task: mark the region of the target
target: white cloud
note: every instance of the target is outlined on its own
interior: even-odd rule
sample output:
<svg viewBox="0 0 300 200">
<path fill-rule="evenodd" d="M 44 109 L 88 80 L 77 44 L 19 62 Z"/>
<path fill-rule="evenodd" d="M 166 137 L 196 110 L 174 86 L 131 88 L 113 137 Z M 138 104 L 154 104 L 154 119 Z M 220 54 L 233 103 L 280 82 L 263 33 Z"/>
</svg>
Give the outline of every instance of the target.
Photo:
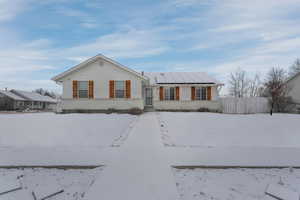
<svg viewBox="0 0 300 200">
<path fill-rule="evenodd" d="M 213 0 L 171 0 L 169 3 L 172 5 L 179 7 L 195 6 L 196 5 L 206 5 L 211 4 L 215 1 Z"/>
<path fill-rule="evenodd" d="M 262 26 L 264 24 L 256 23 L 244 23 L 242 24 L 238 24 L 223 26 L 212 29 L 211 30 L 211 31 L 218 32 L 230 32 L 246 30 L 257 28 Z"/>
<path fill-rule="evenodd" d="M 137 58 L 149 56 L 156 55 L 160 54 L 168 50 L 169 47 L 165 44 L 159 34 L 154 30 L 128 30 L 126 31 L 118 32 L 98 37 L 96 40 L 86 44 L 76 46 L 65 50 L 64 52 L 71 57 L 87 57 L 95 55 L 101 53 L 110 57 L 119 58 Z"/>
<path fill-rule="evenodd" d="M 90 17 L 88 16 L 90 15 L 85 12 L 75 9 L 69 8 L 61 7 L 59 8 L 55 11 L 59 14 L 70 17 Z"/>
<path fill-rule="evenodd" d="M 83 22 L 85 23 L 81 23 L 80 25 L 85 28 L 89 28 L 90 29 L 98 27 L 98 24 L 89 22 Z"/>
<path fill-rule="evenodd" d="M 49 46 L 51 43 L 49 40 L 45 39 L 34 40 L 29 42 L 25 42 L 20 40 L 20 38 L 14 38 L 13 35 L 5 35 L 5 38 L 10 38 L 9 40 L 18 41 L 15 43 L 10 43 L 0 48 L 0 88 L 9 87 L 7 88 L 29 89 L 29 90 L 34 89 L 38 87 L 55 88 L 56 92 L 60 90 L 54 85 L 56 84 L 49 81 L 45 81 L 40 85 L 38 84 L 34 85 L 34 83 L 41 83 L 35 80 L 41 80 L 41 75 L 46 79 L 50 79 L 51 75 L 48 72 L 57 69 L 53 62 L 55 58 L 51 53 Z"/>
<path fill-rule="evenodd" d="M 52 81 L 47 79 L 46 80 L 40 79 L 28 79 L 20 77 L 20 78 L 13 79 L 9 79 L 9 78 L 4 81 L 0 81 L 0 90 L 6 88 L 10 90 L 11 89 L 19 89 L 23 90 L 32 91 L 39 88 L 44 88 L 51 91 L 54 91 L 60 94 L 61 92 L 61 88 Z"/>
<path fill-rule="evenodd" d="M 0 0 L 0 22 L 7 21 L 13 19 L 17 14 L 23 10 L 24 10 L 25 6 L 26 6 L 26 2 L 22 0 L 13 0 L 15 1 L 9 0 Z"/>
</svg>

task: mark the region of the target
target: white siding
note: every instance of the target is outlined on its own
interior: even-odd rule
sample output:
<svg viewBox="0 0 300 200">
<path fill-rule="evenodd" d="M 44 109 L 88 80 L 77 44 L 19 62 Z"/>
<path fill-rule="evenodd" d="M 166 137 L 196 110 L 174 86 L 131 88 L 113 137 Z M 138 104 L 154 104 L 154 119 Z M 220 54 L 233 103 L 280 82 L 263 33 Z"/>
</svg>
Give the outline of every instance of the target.
<svg viewBox="0 0 300 200">
<path fill-rule="evenodd" d="M 123 70 L 116 66 L 108 62 L 103 61 L 101 66 L 98 60 L 81 69 L 80 71 L 74 72 L 67 76 L 62 79 L 63 85 L 63 96 L 62 109 L 106 109 L 110 108 L 121 109 L 129 109 L 135 107 L 143 108 L 142 91 L 142 80 L 138 77 L 128 72 Z M 131 80 L 131 99 L 121 100 L 116 101 L 109 99 L 109 80 Z M 83 81 L 94 80 L 94 99 L 73 99 L 72 94 L 72 80 Z M 118 102 L 117 104 L 114 102 Z"/>
<path fill-rule="evenodd" d="M 179 101 L 154 101 L 153 104 L 155 109 L 160 110 L 195 110 L 195 111 L 201 108 L 207 108 L 213 110 L 220 110 L 221 108 L 220 102 L 218 101 L 190 101 L 192 100 L 185 101 L 181 100 Z"/>
<path fill-rule="evenodd" d="M 143 109 L 144 105 L 143 100 L 139 99 L 129 99 L 131 100 L 123 99 L 116 99 L 110 100 L 112 99 L 92 99 L 94 100 L 86 99 L 82 99 L 74 100 L 70 99 L 68 100 L 63 100 L 61 104 L 62 109 L 65 110 L 79 110 L 83 109 L 88 110 L 105 110 L 111 108 L 119 110 L 127 110 L 131 108 L 138 108 Z"/>
</svg>

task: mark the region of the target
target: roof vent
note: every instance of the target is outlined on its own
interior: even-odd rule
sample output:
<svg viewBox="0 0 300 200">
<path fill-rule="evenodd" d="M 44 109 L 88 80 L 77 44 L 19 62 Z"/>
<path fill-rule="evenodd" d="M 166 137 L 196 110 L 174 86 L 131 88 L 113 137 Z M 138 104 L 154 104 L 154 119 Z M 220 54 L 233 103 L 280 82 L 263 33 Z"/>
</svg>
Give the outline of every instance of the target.
<svg viewBox="0 0 300 200">
<path fill-rule="evenodd" d="M 161 76 L 164 76 L 164 73 L 160 73 Z"/>
<path fill-rule="evenodd" d="M 101 59 L 99 62 L 99 66 L 103 67 L 102 66 L 104 65 L 104 63 Z"/>
</svg>

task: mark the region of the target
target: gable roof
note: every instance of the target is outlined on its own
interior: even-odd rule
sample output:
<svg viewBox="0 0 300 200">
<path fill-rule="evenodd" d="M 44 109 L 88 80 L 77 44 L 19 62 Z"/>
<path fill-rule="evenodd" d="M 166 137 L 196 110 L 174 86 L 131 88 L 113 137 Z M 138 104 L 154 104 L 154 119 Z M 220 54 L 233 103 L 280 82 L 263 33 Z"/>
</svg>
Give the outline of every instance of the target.
<svg viewBox="0 0 300 200">
<path fill-rule="evenodd" d="M 52 80 L 58 82 L 64 77 L 87 66 L 91 63 L 96 61 L 100 59 L 104 60 L 112 64 L 113 64 L 123 70 L 133 74 L 142 79 L 147 80 L 147 77 L 144 76 L 138 72 L 135 71 L 105 56 L 101 54 L 99 54 L 95 56 L 89 59 L 88 59 L 81 63 L 75 66 L 60 74 L 52 78 Z"/>
<path fill-rule="evenodd" d="M 0 89 L 0 93 L 14 100 L 21 101 L 26 101 L 26 99 L 22 98 L 22 97 L 15 94 L 9 91 L 1 90 Z"/>
<path fill-rule="evenodd" d="M 39 94 L 35 92 L 31 92 L 19 90 L 11 90 L 11 94 L 12 93 L 16 95 L 20 96 L 25 99 L 27 100 L 34 101 L 43 102 L 56 103 L 57 101 L 57 100 L 52 98 L 48 96 L 44 96 Z"/>
<path fill-rule="evenodd" d="M 208 75 L 207 73 L 203 72 L 145 72 L 145 76 L 149 77 L 150 79 L 150 84 L 222 84 L 219 82 L 214 78 Z"/>
</svg>

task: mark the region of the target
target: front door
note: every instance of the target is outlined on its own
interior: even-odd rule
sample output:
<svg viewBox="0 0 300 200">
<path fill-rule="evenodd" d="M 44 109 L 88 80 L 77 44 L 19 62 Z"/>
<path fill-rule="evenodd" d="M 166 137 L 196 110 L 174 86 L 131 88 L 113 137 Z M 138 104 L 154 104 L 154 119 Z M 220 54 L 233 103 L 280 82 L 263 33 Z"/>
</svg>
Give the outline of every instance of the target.
<svg viewBox="0 0 300 200">
<path fill-rule="evenodd" d="M 145 88 L 145 105 L 148 106 L 152 106 L 153 100 L 152 101 L 153 97 L 152 92 L 152 88 Z"/>
</svg>

